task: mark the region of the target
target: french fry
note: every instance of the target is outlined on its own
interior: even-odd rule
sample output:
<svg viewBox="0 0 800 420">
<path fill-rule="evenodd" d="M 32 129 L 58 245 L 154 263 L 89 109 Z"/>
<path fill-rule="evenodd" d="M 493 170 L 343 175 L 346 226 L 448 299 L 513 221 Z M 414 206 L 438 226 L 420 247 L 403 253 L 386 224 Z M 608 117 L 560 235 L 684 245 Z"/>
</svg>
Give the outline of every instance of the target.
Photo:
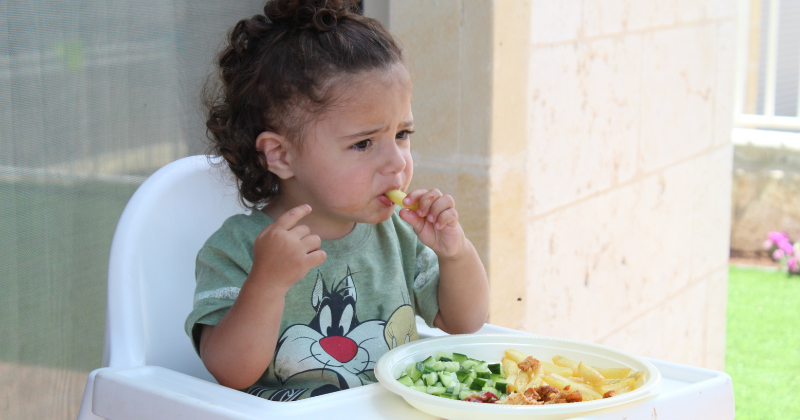
<svg viewBox="0 0 800 420">
<path fill-rule="evenodd" d="M 631 372 L 632 368 L 599 368 L 593 366 L 594 369 L 600 373 L 603 377 L 607 379 L 622 379 L 627 377 Z"/>
<path fill-rule="evenodd" d="M 644 375 L 644 371 L 637 371 L 628 376 L 631 377 L 635 378 L 635 383 L 632 389 L 636 389 L 640 387 L 644 384 L 644 380 L 643 375 Z"/>
<path fill-rule="evenodd" d="M 531 379 L 527 385 L 528 388 L 537 388 L 543 385 L 543 380 L 541 375 L 540 375 Z"/>
<path fill-rule="evenodd" d="M 608 380 L 606 383 L 595 388 L 597 392 L 603 395 L 607 392 L 612 390 L 616 392 L 617 395 L 624 393 L 623 390 L 633 386 L 636 381 L 632 378 L 626 378 L 628 379 L 619 380 L 610 384 Z"/>
<path fill-rule="evenodd" d="M 513 361 L 518 364 L 524 361 L 528 356 L 521 352 L 511 349 L 509 349 L 505 351 L 505 357 Z"/>
<path fill-rule="evenodd" d="M 578 374 L 589 383 L 596 386 L 602 385 L 606 379 L 601 374 L 590 366 L 580 362 L 578 368 Z"/>
<path fill-rule="evenodd" d="M 571 368 L 567 367 L 557 366 L 553 364 L 545 362 L 541 362 L 545 373 L 557 373 L 562 376 L 566 377 L 573 376 L 575 373 Z"/>
<path fill-rule="evenodd" d="M 517 389 L 522 391 L 523 393 L 526 389 L 527 391 L 527 386 L 530 379 L 530 378 L 527 372 L 520 371 L 517 376 L 514 384 L 517 388 Z"/>
<path fill-rule="evenodd" d="M 410 210 L 416 211 L 418 208 L 418 203 L 415 203 L 408 207 L 403 204 L 403 199 L 408 195 L 399 190 L 386 191 L 385 196 L 388 198 L 394 203 L 402 207 L 412 209 Z"/>
<path fill-rule="evenodd" d="M 558 355 L 553 357 L 553 363 L 558 366 L 567 367 L 573 370 L 574 373 L 578 374 L 578 363 L 572 360 L 562 356 Z"/>
<path fill-rule="evenodd" d="M 543 381 L 549 385 L 564 391 L 565 386 L 570 386 L 569 391 L 573 391 L 580 390 L 584 401 L 588 401 L 602 398 L 602 394 L 600 394 L 589 386 L 585 384 L 577 383 L 555 373 L 550 373 L 542 376 Z"/>
<path fill-rule="evenodd" d="M 583 362 L 577 362 L 561 355 L 553 357 L 553 364 L 540 361 L 536 362 L 532 361 L 533 357 L 512 349 L 507 349 L 501 361 L 503 373 L 508 382 L 507 391 L 510 394 L 514 392 L 523 393 L 529 389 L 536 389 L 545 384 L 552 386 L 566 393 L 580 391 L 582 401 L 589 401 L 603 398 L 607 393 L 611 397 L 629 392 L 643 385 L 645 380 L 643 371 L 635 371 L 630 368 L 602 368 L 591 366 Z M 535 370 L 527 367 L 537 366 Z M 578 402 L 573 399 L 566 402 Z M 528 371 L 523 371 L 520 364 Z"/>
<path fill-rule="evenodd" d="M 572 382 L 560 375 L 556 373 L 549 373 L 542 376 L 542 380 L 549 385 L 559 389 L 559 390 L 563 390 L 567 386 L 572 384 Z"/>
<path fill-rule="evenodd" d="M 504 357 L 501 361 L 504 374 L 508 379 L 509 375 L 515 375 L 519 373 L 518 363 L 513 361 L 509 358 Z"/>
</svg>

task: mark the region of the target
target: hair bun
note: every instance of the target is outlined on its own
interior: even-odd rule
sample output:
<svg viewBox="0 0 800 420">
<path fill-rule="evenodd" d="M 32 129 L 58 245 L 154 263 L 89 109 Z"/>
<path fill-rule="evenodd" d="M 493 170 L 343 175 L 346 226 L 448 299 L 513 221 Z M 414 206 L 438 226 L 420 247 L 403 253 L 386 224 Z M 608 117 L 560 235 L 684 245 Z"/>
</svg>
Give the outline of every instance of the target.
<svg viewBox="0 0 800 420">
<path fill-rule="evenodd" d="M 339 19 L 358 12 L 357 2 L 353 0 L 272 0 L 265 5 L 264 14 L 268 19 L 276 25 L 293 27 L 300 30 L 315 29 L 320 32 L 326 32 L 334 29 L 337 25 Z"/>
</svg>

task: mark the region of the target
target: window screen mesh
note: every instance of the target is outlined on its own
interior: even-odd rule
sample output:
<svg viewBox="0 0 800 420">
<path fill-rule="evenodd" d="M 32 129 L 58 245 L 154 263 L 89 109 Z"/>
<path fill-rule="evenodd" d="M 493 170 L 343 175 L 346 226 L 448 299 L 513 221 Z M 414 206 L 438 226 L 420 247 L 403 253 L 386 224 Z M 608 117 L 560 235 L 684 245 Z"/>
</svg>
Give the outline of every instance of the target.
<svg viewBox="0 0 800 420">
<path fill-rule="evenodd" d="M 103 342 L 108 252 L 116 223 L 129 197 L 148 175 L 172 160 L 205 150 L 204 129 L 198 94 L 225 33 L 237 20 L 259 12 L 263 1 L 182 1 L 148 0 L 80 1 L 0 0 L 0 397 L 0 419 L 75 419 L 88 372 L 101 366 Z"/>
</svg>

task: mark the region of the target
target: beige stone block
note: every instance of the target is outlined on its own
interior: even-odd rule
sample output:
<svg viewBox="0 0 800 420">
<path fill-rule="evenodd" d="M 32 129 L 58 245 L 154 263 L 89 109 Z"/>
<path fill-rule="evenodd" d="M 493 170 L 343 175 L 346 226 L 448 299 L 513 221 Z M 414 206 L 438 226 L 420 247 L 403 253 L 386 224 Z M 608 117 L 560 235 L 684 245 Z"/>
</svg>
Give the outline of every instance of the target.
<svg viewBox="0 0 800 420">
<path fill-rule="evenodd" d="M 577 39 L 581 23 L 581 0 L 561 0 L 557 1 L 547 0 L 530 0 L 531 6 L 530 17 L 531 40 L 534 45 L 560 42 Z M 513 2 L 517 0 L 504 0 L 507 2 Z"/>
<path fill-rule="evenodd" d="M 707 330 L 705 348 L 705 360 L 703 366 L 710 369 L 721 370 L 725 369 L 726 330 L 727 324 L 728 278 L 728 267 L 722 267 L 710 276 L 708 280 L 708 291 L 707 316 L 705 321 Z"/>
<path fill-rule="evenodd" d="M 639 155 L 641 169 L 648 172 L 673 163 L 696 153 L 712 144 L 715 130 L 714 113 L 717 56 L 715 50 L 716 25 L 709 24 L 658 31 L 645 36 L 643 59 L 643 77 L 642 116 Z"/>
<path fill-rule="evenodd" d="M 458 105 L 459 109 L 459 150 L 462 155 L 489 158 L 491 149 L 492 95 L 492 63 L 493 55 L 492 18 L 494 11 L 492 2 L 481 0 L 464 0 L 462 7 L 462 30 L 460 52 L 460 97 Z"/>
<path fill-rule="evenodd" d="M 632 31 L 639 31 L 647 29 L 659 28 L 675 24 L 679 13 L 678 6 L 678 0 L 623 0 L 629 10 L 628 14 L 627 25 L 628 29 Z"/>
<path fill-rule="evenodd" d="M 727 267 L 729 257 L 731 224 L 731 178 L 733 157 L 732 153 L 733 147 L 729 144 L 718 148 L 705 155 L 695 158 L 691 164 L 696 170 L 693 206 L 691 249 L 692 249 L 692 269 L 695 277 L 706 276 L 722 267 Z"/>
<path fill-rule="evenodd" d="M 665 360 L 697 366 L 703 366 L 705 361 L 706 327 L 708 296 L 708 278 L 697 282 L 670 299 L 663 305 L 662 314 L 662 348 L 660 354 L 656 357 Z"/>
<path fill-rule="evenodd" d="M 694 173 L 692 165 L 685 164 L 558 210 L 545 216 L 528 218 L 528 268 L 527 279 L 529 315 L 524 328 L 545 334 L 567 335 L 572 338 L 594 339 L 605 336 L 686 287 L 691 280 L 692 251 L 691 247 Z"/>
<path fill-rule="evenodd" d="M 716 145 L 731 143 L 733 125 L 735 86 L 737 25 L 735 20 L 722 22 L 717 25 L 717 52 L 718 56 L 715 104 L 715 126 L 714 141 Z"/>
<path fill-rule="evenodd" d="M 532 105 L 530 109 L 529 181 L 535 213 L 540 214 L 631 179 L 636 171 L 640 113 L 642 36 L 631 35 L 621 38 L 605 39 L 583 44 L 578 43 L 536 48 L 533 53 L 530 72 Z"/>
<path fill-rule="evenodd" d="M 531 63 L 530 56 L 530 38 L 526 35 L 530 33 L 530 2 L 508 0 L 495 3 L 494 26 L 492 97 L 492 134 L 491 155 L 495 166 L 504 159 L 514 159 L 526 153 L 529 98 L 528 91 L 528 69 Z"/>
<path fill-rule="evenodd" d="M 458 151 L 459 99 L 461 12 L 461 2 L 421 1 L 391 2 L 390 16 L 392 32 L 400 41 L 412 72 L 412 80 L 414 85 L 413 110 L 415 121 L 416 136 L 414 146 L 417 151 L 428 158 L 445 158 Z"/>
<path fill-rule="evenodd" d="M 458 201 L 458 174 L 455 170 L 445 171 L 435 169 L 425 166 L 421 167 L 415 166 L 415 169 L 412 181 L 409 187 L 409 191 L 417 189 L 431 189 L 436 188 L 444 193 L 452 195 Z"/>
<path fill-rule="evenodd" d="M 526 254 L 526 231 L 523 225 L 526 211 L 526 196 L 520 192 L 526 190 L 523 161 L 509 161 L 492 168 L 491 173 L 489 236 L 490 252 L 487 267 L 491 291 L 489 320 L 495 324 L 516 329 L 521 328 L 525 317 L 525 312 L 529 305 L 525 298 L 527 285 L 525 280 L 526 268 L 529 261 Z"/>
<path fill-rule="evenodd" d="M 631 2 L 628 0 L 585 0 L 582 9 L 582 24 L 581 28 L 584 34 L 588 37 L 600 36 L 620 33 L 627 30 L 631 16 Z"/>
<path fill-rule="evenodd" d="M 705 332 L 706 308 L 708 297 L 708 282 L 704 280 L 693 284 L 685 290 L 662 303 L 635 317 L 631 321 L 597 342 L 642 356 L 699 366 L 704 366 L 706 336 Z"/>
<path fill-rule="evenodd" d="M 489 233 L 490 203 L 488 199 L 489 195 L 489 174 L 487 168 L 479 167 L 474 167 L 457 175 L 458 183 L 456 209 L 458 213 L 460 222 L 467 238 L 474 244 L 485 266 L 487 264 L 490 250 Z"/>
<path fill-rule="evenodd" d="M 596 341 L 600 344 L 606 345 L 616 349 L 623 350 L 639 356 L 658 358 L 663 354 L 663 349 L 661 329 L 662 318 L 663 316 L 660 304 L 659 306 L 638 316 L 628 323 L 606 337 Z"/>
</svg>

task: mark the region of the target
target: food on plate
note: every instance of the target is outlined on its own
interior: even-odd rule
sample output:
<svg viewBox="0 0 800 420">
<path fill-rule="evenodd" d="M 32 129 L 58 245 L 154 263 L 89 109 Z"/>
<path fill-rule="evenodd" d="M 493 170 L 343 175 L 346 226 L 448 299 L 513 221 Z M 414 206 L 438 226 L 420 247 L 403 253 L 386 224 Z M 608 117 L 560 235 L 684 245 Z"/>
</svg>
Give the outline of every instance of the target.
<svg viewBox="0 0 800 420">
<path fill-rule="evenodd" d="M 629 392 L 644 384 L 644 371 L 634 371 L 630 368 L 606 368 L 596 367 L 561 356 L 553 356 L 552 363 L 544 362 L 516 350 L 507 349 L 499 363 L 491 363 L 470 358 L 463 354 L 439 351 L 435 356 L 430 356 L 423 361 L 409 364 L 398 381 L 410 388 L 436 396 L 473 402 L 513 405 L 535 405 L 582 402 L 611 397 Z"/>
<path fill-rule="evenodd" d="M 415 203 L 410 206 L 405 206 L 403 203 L 403 199 L 408 195 L 403 192 L 399 190 L 392 190 L 385 193 L 386 197 L 390 199 L 394 203 L 402 207 L 412 209 L 410 210 L 416 211 L 418 208 L 418 203 Z"/>
</svg>

